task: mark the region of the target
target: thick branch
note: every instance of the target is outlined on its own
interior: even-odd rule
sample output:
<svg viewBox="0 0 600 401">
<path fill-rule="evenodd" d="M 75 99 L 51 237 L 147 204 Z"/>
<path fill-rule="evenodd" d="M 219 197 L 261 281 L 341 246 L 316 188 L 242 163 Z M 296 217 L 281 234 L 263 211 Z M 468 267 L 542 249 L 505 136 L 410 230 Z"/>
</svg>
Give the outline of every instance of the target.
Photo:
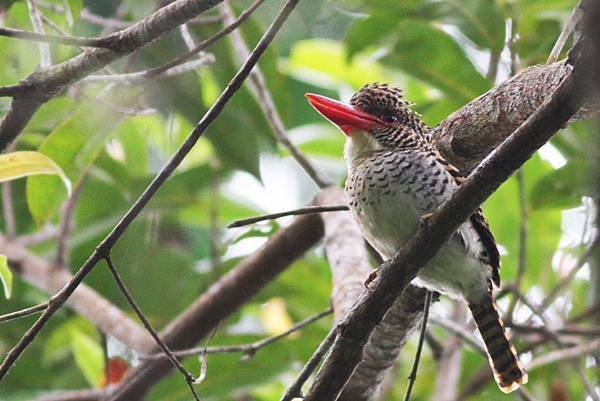
<svg viewBox="0 0 600 401">
<path fill-rule="evenodd" d="M 516 76 L 489 91 L 452 114 L 430 131 L 436 146 L 443 156 L 462 171 L 467 172 L 472 170 L 492 151 L 542 105 L 570 72 L 572 67 L 564 61 L 544 66 L 534 66 L 526 69 Z M 591 114 L 597 114 L 600 108 L 596 99 L 586 111 L 582 111 L 574 118 L 584 118 Z"/>
<path fill-rule="evenodd" d="M 394 304 L 370 336 L 361 360 L 351 377 L 339 399 L 347 401 L 367 401 L 377 394 L 384 379 L 394 363 L 401 349 L 421 320 L 425 291 L 410 285 L 406 292 Z M 362 235 L 359 228 L 349 213 L 322 214 L 325 227 L 325 250 L 333 276 L 333 291 L 332 296 L 336 320 L 339 321 L 350 309 L 364 289 L 364 281 L 372 271 Z M 343 191 L 339 189 L 331 189 L 319 194 L 317 198 L 320 204 L 346 203 Z"/>
<path fill-rule="evenodd" d="M 298 218 L 288 227 L 281 230 L 256 252 L 248 257 L 233 270 L 224 276 L 212 286 L 159 334 L 171 349 L 186 349 L 192 347 L 205 337 L 223 320 L 245 303 L 275 277 L 320 240 L 323 234 L 323 226 L 319 215 L 306 215 Z M 172 370 L 172 365 L 166 360 L 149 360 L 141 364 L 128 378 L 112 397 L 110 401 L 121 401 L 139 399 L 155 384 Z"/>
<path fill-rule="evenodd" d="M 589 90 L 589 70 L 598 60 L 587 59 L 567 76 L 549 100 L 538 110 L 489 157 L 476 170 L 444 205 L 428 220 L 428 224 L 417 231 L 416 235 L 387 262 L 381 267 L 378 279 L 369 291 L 365 291 L 353 309 L 338 326 L 339 333 L 329 357 L 324 363 L 318 376 L 306 399 L 311 401 L 336 399 L 361 357 L 363 347 L 375 326 L 424 265 L 431 259 L 452 234 L 475 210 L 489 196 L 543 144 L 572 118 L 588 96 Z"/>
<path fill-rule="evenodd" d="M 162 8 L 136 24 L 98 40 L 96 45 L 107 47 L 103 49 L 97 48 L 81 54 L 60 64 L 41 69 L 33 73 L 19 84 L 17 90 L 12 89 L 14 99 L 11 108 L 0 124 L 0 150 L 4 150 L 8 144 L 16 138 L 39 107 L 68 86 L 114 61 L 150 43 L 169 31 L 186 22 L 222 1 L 223 0 L 178 0 Z"/>
</svg>

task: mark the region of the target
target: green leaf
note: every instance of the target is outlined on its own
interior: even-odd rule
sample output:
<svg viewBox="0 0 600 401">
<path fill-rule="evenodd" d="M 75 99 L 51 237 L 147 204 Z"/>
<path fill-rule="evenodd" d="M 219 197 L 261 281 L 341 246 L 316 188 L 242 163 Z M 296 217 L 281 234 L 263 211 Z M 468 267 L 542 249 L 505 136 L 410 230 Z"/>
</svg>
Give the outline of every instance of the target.
<svg viewBox="0 0 600 401">
<path fill-rule="evenodd" d="M 73 25 L 73 22 L 79 20 L 79 15 L 83 9 L 83 0 L 63 0 L 64 3 L 67 9 L 67 19 L 69 26 Z"/>
<path fill-rule="evenodd" d="M 5 255 L 0 255 L 0 280 L 2 283 L 3 288 L 6 299 L 10 298 L 12 294 L 12 284 L 13 278 L 12 273 L 7 263 L 7 259 Z"/>
<path fill-rule="evenodd" d="M 386 80 L 386 73 L 380 64 L 365 56 L 355 56 L 349 63 L 347 50 L 344 44 L 336 41 L 324 39 L 311 39 L 296 42 L 285 65 L 285 69 L 289 74 L 298 79 L 319 84 L 326 87 L 335 88 L 349 84 L 357 88 L 368 82 Z"/>
<path fill-rule="evenodd" d="M 112 112 L 100 104 L 84 105 L 71 117 L 55 128 L 41 145 L 39 151 L 55 161 L 75 185 L 79 181 L 100 152 L 113 128 L 118 124 L 119 120 L 115 119 Z M 58 178 L 50 176 L 37 176 L 27 178 L 27 202 L 31 213 L 38 224 L 45 222 L 54 217 L 66 195 Z"/>
<path fill-rule="evenodd" d="M 57 175 L 61 179 L 69 194 L 71 193 L 71 183 L 61 168 L 53 161 L 48 157 L 41 153 L 33 151 L 20 151 L 16 152 L 0 155 L 0 182 L 7 181 L 29 176 L 38 175 Z"/>
<path fill-rule="evenodd" d="M 383 60 L 388 66 L 400 69 L 413 76 L 433 86 L 438 88 L 455 101 L 465 103 L 476 97 L 488 89 L 490 85 L 487 81 L 475 68 L 462 49 L 448 34 L 428 24 L 403 20 L 396 31 L 397 41 L 390 55 L 386 56 Z"/>
<path fill-rule="evenodd" d="M 82 331 L 74 327 L 70 332 L 70 345 L 77 365 L 84 375 L 89 384 L 95 387 L 99 386 L 102 375 L 104 371 L 104 359 L 102 347 L 93 339 Z"/>
<path fill-rule="evenodd" d="M 562 209 L 574 207 L 580 205 L 582 196 L 588 195 L 590 187 L 586 175 L 581 173 L 586 170 L 583 162 L 574 160 L 566 165 L 545 175 L 536 182 L 530 194 L 531 204 L 532 208 L 536 209 L 545 208 L 560 208 Z"/>
<path fill-rule="evenodd" d="M 499 53 L 504 46 L 505 28 L 505 17 L 497 2 L 488 0 L 449 0 L 440 4 L 445 9 L 443 20 L 448 23 L 456 25 L 466 36 L 481 48 L 489 48 L 495 53 Z"/>
</svg>

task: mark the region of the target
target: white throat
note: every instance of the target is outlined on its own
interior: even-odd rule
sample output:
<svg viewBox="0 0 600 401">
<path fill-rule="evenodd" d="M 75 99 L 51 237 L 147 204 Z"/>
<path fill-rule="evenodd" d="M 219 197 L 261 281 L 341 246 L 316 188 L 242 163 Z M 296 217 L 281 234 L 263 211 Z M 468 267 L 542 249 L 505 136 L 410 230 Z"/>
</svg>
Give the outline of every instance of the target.
<svg viewBox="0 0 600 401">
<path fill-rule="evenodd" d="M 346 136 L 346 139 L 344 147 L 344 158 L 349 172 L 354 162 L 363 156 L 372 152 L 382 149 L 381 145 L 373 138 L 371 134 L 365 131 L 358 131 Z"/>
</svg>

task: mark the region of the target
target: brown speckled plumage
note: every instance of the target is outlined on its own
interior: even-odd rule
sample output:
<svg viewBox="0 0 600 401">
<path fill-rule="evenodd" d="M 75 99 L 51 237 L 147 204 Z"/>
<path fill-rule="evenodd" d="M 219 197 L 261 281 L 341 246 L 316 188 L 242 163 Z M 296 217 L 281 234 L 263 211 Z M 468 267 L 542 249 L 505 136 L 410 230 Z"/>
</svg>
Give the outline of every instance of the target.
<svg viewBox="0 0 600 401">
<path fill-rule="evenodd" d="M 350 208 L 368 241 L 386 258 L 390 258 L 417 230 L 420 217 L 433 211 L 451 196 L 464 179 L 460 172 L 443 158 L 434 147 L 428 134 L 428 129 L 403 97 L 401 90 L 385 84 L 369 84 L 356 93 L 350 102 L 353 107 L 374 117 L 375 124 L 367 131 L 349 131 L 344 153 L 349 173 L 346 185 Z M 419 274 L 417 284 L 464 301 L 469 305 L 488 350 L 497 381 L 502 391 L 511 391 L 526 381 L 526 376 L 509 341 L 492 299 L 492 283 L 499 285 L 499 252 L 482 210 L 478 210 L 461 227 L 449 242 Z"/>
</svg>

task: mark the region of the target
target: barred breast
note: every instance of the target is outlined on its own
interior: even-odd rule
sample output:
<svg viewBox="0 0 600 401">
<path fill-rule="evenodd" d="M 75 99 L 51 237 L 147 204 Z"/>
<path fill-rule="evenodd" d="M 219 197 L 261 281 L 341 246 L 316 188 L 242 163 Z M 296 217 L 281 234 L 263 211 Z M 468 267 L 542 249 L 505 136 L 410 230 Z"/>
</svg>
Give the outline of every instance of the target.
<svg viewBox="0 0 600 401">
<path fill-rule="evenodd" d="M 457 185 L 453 178 L 436 159 L 432 153 L 409 151 L 381 151 L 353 160 L 346 186 L 350 209 L 354 217 L 361 227 L 366 239 L 385 259 L 389 258 L 414 235 L 418 227 L 421 216 L 434 211 L 440 204 L 450 198 Z M 463 299 L 477 297 L 476 302 L 487 291 L 491 268 L 482 264 L 472 253 L 468 249 L 480 247 L 478 235 L 468 221 L 451 240 L 421 272 L 415 284 L 447 294 L 454 298 Z"/>
</svg>

